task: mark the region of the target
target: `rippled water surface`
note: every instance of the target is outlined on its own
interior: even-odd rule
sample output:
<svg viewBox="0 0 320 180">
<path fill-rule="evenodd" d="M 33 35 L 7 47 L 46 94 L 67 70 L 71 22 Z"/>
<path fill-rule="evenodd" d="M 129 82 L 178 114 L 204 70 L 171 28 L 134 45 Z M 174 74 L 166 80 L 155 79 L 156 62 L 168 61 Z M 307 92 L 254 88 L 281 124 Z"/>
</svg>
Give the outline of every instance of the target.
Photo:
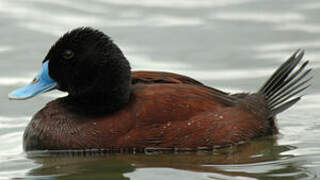
<svg viewBox="0 0 320 180">
<path fill-rule="evenodd" d="M 297 0 L 177 0 L 65 0 L 58 1 L 44 0 L 0 0 L 0 7 L 0 108 L 0 179 L 131 179 L 135 180 L 192 179 L 202 180 L 221 179 L 316 179 L 320 177 L 320 80 L 320 2 L 316 0 L 301 1 Z M 278 116 L 279 135 L 255 140 L 242 146 L 216 150 L 211 152 L 183 153 L 110 154 L 106 155 L 98 154 L 89 156 L 64 154 L 60 155 L 39 154 L 27 156 L 22 149 L 22 134 L 32 115 L 48 102 L 65 94 L 53 92 L 25 101 L 7 101 L 8 92 L 30 81 L 39 68 L 47 51 L 57 38 L 68 30 L 81 26 L 93 26 L 109 34 L 123 50 L 135 70 L 160 70 L 182 73 L 193 77 L 209 85 L 231 92 L 257 90 L 272 71 L 294 51 L 299 48 L 306 49 L 306 58 L 311 60 L 313 71 L 313 84 L 302 101 L 289 110 Z"/>
</svg>

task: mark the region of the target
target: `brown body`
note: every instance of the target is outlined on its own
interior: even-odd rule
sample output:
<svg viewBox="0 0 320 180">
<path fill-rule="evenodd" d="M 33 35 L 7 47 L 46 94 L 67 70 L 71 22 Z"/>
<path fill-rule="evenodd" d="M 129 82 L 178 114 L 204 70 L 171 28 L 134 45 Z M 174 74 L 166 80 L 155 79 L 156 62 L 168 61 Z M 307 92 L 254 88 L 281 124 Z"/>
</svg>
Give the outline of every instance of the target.
<svg viewBox="0 0 320 180">
<path fill-rule="evenodd" d="M 114 113 L 103 116 L 84 116 L 70 111 L 60 105 L 61 98 L 49 103 L 33 117 L 24 134 L 24 149 L 29 150 L 35 150 L 48 149 L 52 150 L 73 149 L 108 149 L 117 151 L 123 149 L 166 148 L 191 149 L 220 147 L 240 143 L 256 137 L 277 133 L 273 118 L 267 118 L 269 113 L 263 97 L 256 94 L 239 94 L 231 95 L 203 85 L 199 82 L 190 78 L 172 73 L 154 72 L 132 72 L 132 91 L 129 103 L 122 109 Z"/>
</svg>

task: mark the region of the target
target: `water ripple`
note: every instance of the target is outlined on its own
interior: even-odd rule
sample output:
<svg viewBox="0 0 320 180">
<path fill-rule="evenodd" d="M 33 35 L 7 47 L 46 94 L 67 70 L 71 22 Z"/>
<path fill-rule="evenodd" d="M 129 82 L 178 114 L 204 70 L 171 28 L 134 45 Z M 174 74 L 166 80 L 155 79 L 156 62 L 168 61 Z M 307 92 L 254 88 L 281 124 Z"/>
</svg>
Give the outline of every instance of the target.
<svg viewBox="0 0 320 180">
<path fill-rule="evenodd" d="M 134 171 L 130 173 L 125 173 L 124 176 L 129 178 L 133 180 L 149 180 L 150 178 L 151 173 L 153 177 L 152 180 L 174 179 L 195 180 L 193 179 L 202 180 L 223 179 L 227 180 L 231 178 L 233 179 L 242 180 L 253 180 L 257 178 L 253 178 L 237 176 L 235 177 L 217 173 L 201 172 L 195 172 L 176 169 L 168 168 L 139 168 Z"/>
<path fill-rule="evenodd" d="M 281 23 L 295 21 L 301 21 L 305 19 L 303 15 L 298 13 L 285 13 L 265 12 L 251 12 L 245 11 L 243 12 L 219 12 L 211 15 L 211 18 L 224 20 L 241 21 L 255 22 L 262 23 Z"/>
<path fill-rule="evenodd" d="M 11 51 L 13 50 L 13 47 L 8 46 L 4 46 L 0 45 L 0 53 Z"/>
<path fill-rule="evenodd" d="M 320 25 L 316 24 L 306 23 L 302 23 L 302 22 L 300 23 L 294 23 L 282 24 L 281 26 L 277 26 L 276 29 L 284 31 L 301 31 L 307 33 L 319 34 L 320 32 Z"/>
<path fill-rule="evenodd" d="M 189 1 L 181 0 L 173 0 L 169 1 L 157 0 L 98 0 L 101 2 L 118 5 L 130 6 L 134 5 L 135 6 L 149 7 L 151 8 L 155 7 L 181 9 L 191 9 L 196 8 L 219 7 L 223 7 L 232 5 L 241 4 L 253 1 L 254 0 L 214 0 L 216 1 L 208 0 L 200 0 L 202 1 L 194 0 L 187 0 Z"/>
<path fill-rule="evenodd" d="M 309 10 L 312 9 L 310 10 L 316 9 L 320 9 L 320 3 L 318 2 L 311 2 L 313 3 L 308 3 L 304 4 L 301 8 L 303 9 L 307 9 Z"/>
<path fill-rule="evenodd" d="M 30 82 L 31 82 L 32 78 L 33 77 L 28 78 L 24 77 L 0 77 L 0 85 L 3 86 L 8 86 L 20 84 L 26 84 Z"/>
<path fill-rule="evenodd" d="M 320 40 L 312 40 L 308 41 L 304 41 L 288 42 L 280 42 L 269 44 L 264 44 L 260 45 L 254 49 L 261 52 L 276 51 L 291 51 L 296 48 L 298 47 L 302 47 L 308 49 L 314 48 L 318 48 L 320 45 Z"/>
</svg>

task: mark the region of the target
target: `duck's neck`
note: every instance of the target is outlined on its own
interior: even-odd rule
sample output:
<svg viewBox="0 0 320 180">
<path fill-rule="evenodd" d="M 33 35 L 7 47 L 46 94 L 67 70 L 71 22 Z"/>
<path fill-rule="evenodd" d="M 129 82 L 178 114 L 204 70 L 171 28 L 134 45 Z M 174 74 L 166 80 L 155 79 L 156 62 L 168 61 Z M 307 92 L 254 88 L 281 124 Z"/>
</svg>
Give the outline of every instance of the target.
<svg viewBox="0 0 320 180">
<path fill-rule="evenodd" d="M 62 100 L 63 104 L 69 109 L 78 113 L 93 115 L 97 114 L 102 115 L 109 114 L 119 110 L 125 106 L 129 101 L 131 93 L 131 72 L 129 63 L 125 60 L 122 62 L 115 63 L 114 68 L 110 65 L 105 67 L 101 67 L 100 73 L 98 73 L 97 77 L 88 84 L 82 87 L 80 86 L 78 91 L 75 93 L 69 93 L 69 95 Z"/>
<path fill-rule="evenodd" d="M 70 96 L 70 95 L 61 99 L 61 101 L 65 107 L 69 110 L 79 114 L 89 115 L 103 115 L 110 114 L 119 110 L 123 108 L 129 101 L 131 93 L 131 88 L 125 89 L 127 90 L 121 89 L 124 91 L 122 92 L 117 92 L 115 93 L 111 92 L 107 93 L 98 93 L 85 96 L 77 97 Z"/>
</svg>

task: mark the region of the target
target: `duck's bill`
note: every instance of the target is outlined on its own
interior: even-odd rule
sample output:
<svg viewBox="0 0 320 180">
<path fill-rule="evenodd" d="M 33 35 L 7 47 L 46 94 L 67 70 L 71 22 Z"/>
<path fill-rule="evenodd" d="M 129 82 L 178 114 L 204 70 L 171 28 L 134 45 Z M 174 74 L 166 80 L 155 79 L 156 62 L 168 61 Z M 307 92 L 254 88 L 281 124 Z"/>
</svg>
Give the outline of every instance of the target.
<svg viewBox="0 0 320 180">
<path fill-rule="evenodd" d="M 54 89 L 57 87 L 57 83 L 52 79 L 50 78 L 48 70 L 48 62 L 50 61 L 45 61 L 47 62 L 43 63 L 42 67 L 39 73 L 32 81 L 32 82 L 21 88 L 15 90 L 8 94 L 8 98 L 14 100 L 22 100 L 30 98 L 35 96 L 41 93 L 49 91 Z"/>
</svg>

